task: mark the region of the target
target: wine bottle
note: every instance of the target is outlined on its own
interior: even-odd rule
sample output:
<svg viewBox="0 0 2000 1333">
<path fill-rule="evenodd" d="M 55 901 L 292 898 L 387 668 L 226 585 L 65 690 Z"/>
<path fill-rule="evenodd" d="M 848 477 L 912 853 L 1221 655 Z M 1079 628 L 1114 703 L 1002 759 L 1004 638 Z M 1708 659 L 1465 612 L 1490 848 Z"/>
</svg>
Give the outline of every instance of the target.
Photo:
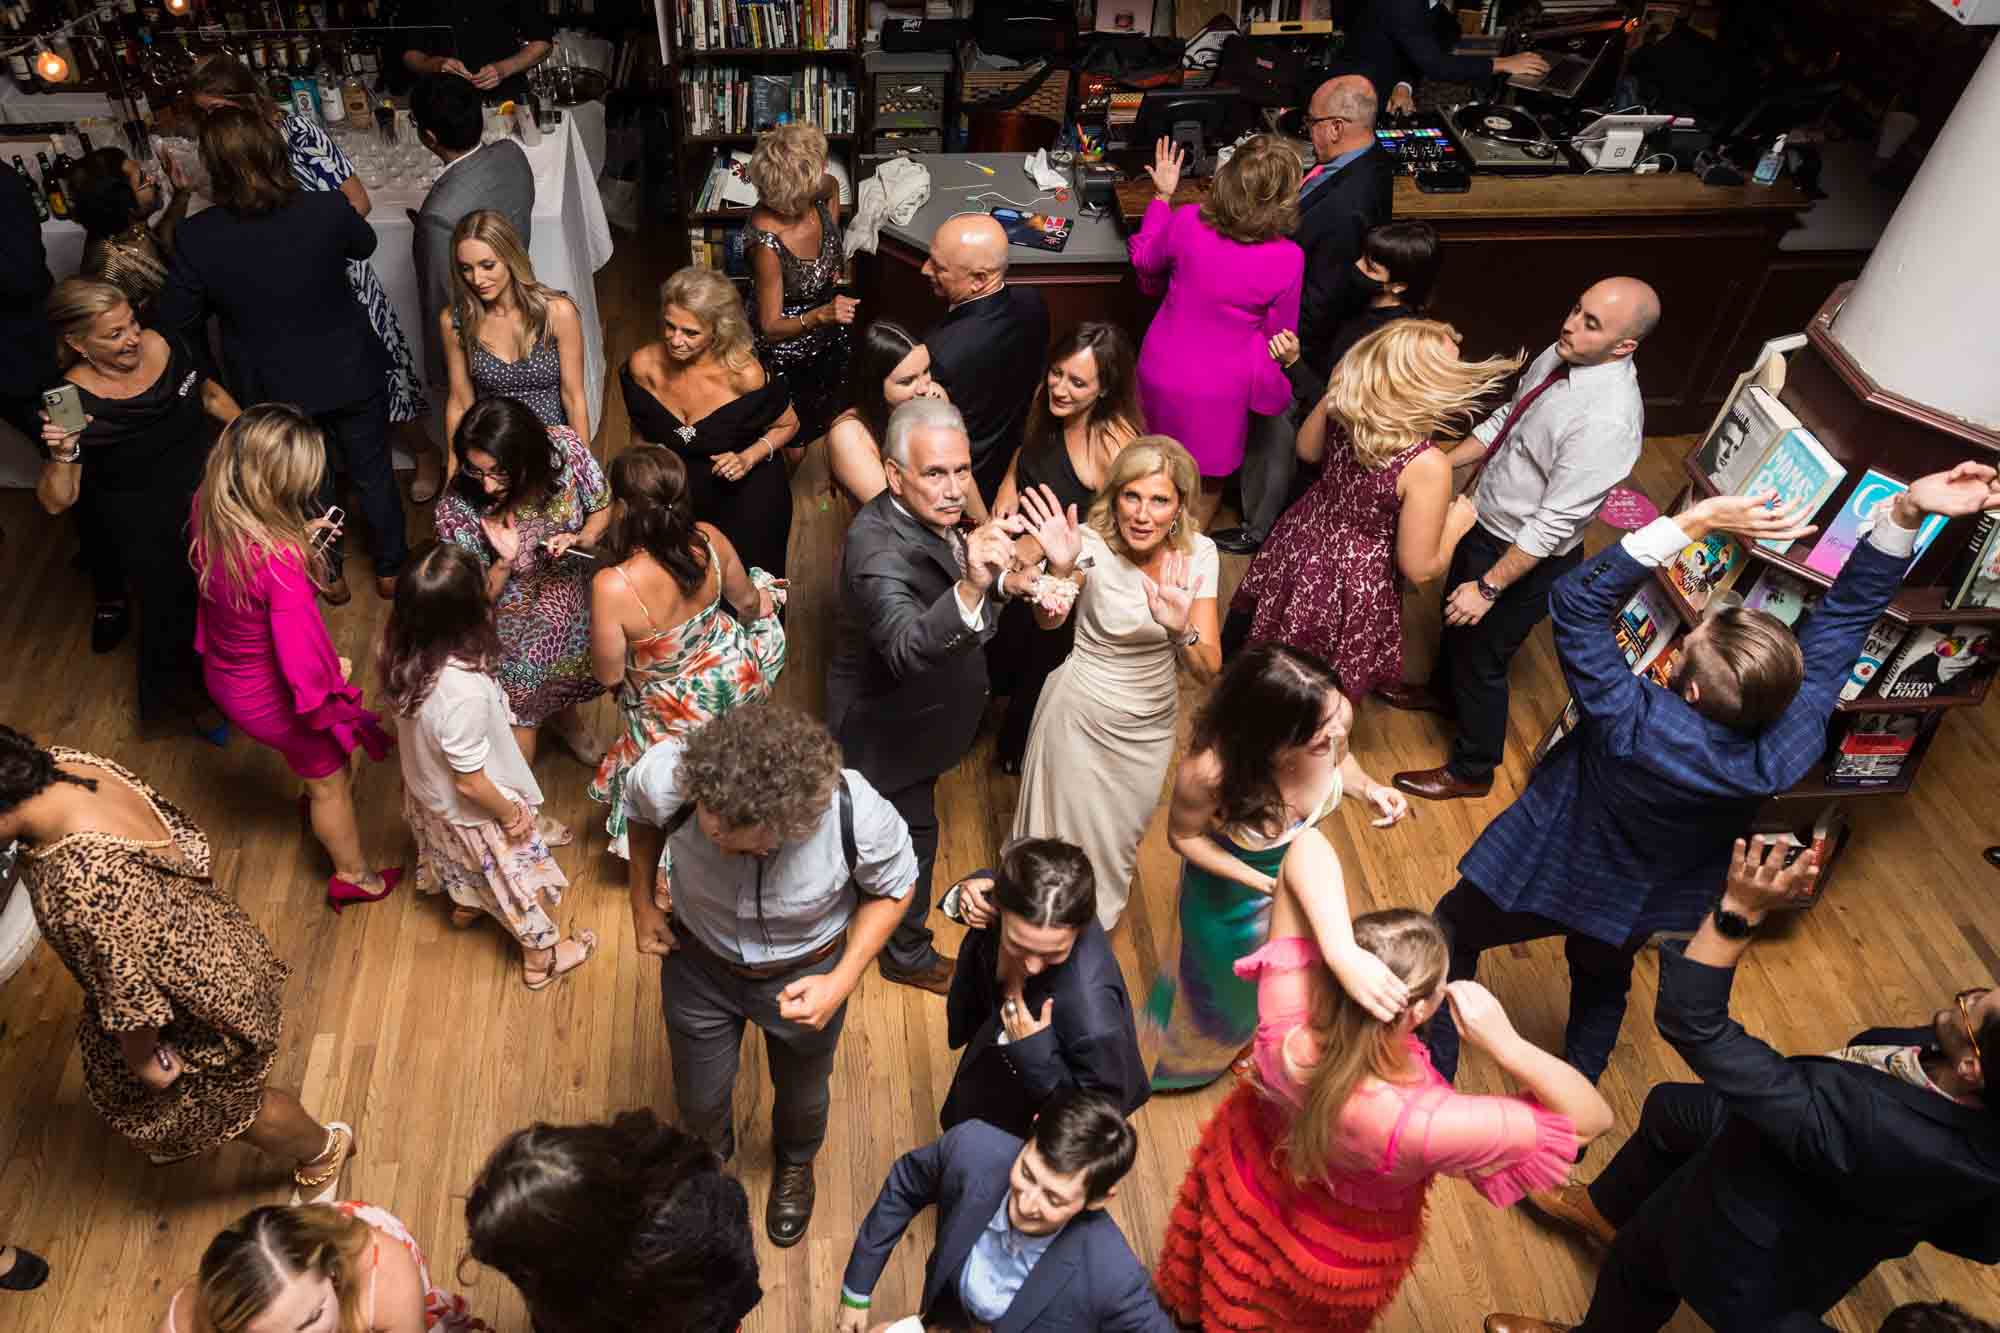
<svg viewBox="0 0 2000 1333">
<path fill-rule="evenodd" d="M 46 222 L 51 216 L 50 208 L 34 178 L 28 170 L 20 154 L 15 154 L 12 159 L 12 167 L 25 186 L 35 210 L 38 222 Z"/>
<path fill-rule="evenodd" d="M 48 209 L 55 217 L 66 219 L 69 215 L 66 197 L 63 192 L 61 182 L 54 174 L 46 152 L 37 152 L 36 158 L 41 177 L 42 186 Z"/>
</svg>

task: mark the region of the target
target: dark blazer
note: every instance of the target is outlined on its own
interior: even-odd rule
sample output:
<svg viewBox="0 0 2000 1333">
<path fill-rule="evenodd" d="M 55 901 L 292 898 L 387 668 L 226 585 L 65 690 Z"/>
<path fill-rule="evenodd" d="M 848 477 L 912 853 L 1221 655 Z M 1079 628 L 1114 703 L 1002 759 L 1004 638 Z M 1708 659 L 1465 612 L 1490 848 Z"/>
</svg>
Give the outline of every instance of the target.
<svg viewBox="0 0 2000 1333">
<path fill-rule="evenodd" d="M 886 489 L 858 511 L 846 534 L 840 577 L 837 641 L 826 679 L 827 723 L 849 763 L 885 795 L 934 777 L 957 764 L 971 744 L 986 703 L 988 684 L 983 644 L 997 628 L 999 603 L 988 601 L 980 633 L 965 626 L 953 586 L 960 576 L 950 544 L 908 514 Z"/>
<path fill-rule="evenodd" d="M 991 502 L 1021 441 L 1028 411 L 1043 379 L 1051 332 L 1046 302 L 1038 288 L 1004 284 L 998 291 L 951 310 L 923 336 L 931 357 L 931 373 L 964 417 L 970 439 L 974 475 L 984 499 Z"/>
<path fill-rule="evenodd" d="M 29 184 L 10 169 L 0 166 L 0 395 L 25 398 L 50 386 L 57 378 L 53 335 L 45 317 L 44 306 L 53 284 Z"/>
<path fill-rule="evenodd" d="M 426 371 L 431 384 L 444 384 L 447 375 L 439 335 L 439 315 L 449 306 L 454 259 L 450 243 L 453 230 L 468 213 L 487 208 L 505 214 L 526 249 L 531 240 L 535 187 L 533 169 L 520 145 L 510 137 L 488 144 L 450 165 L 427 194 L 421 209 L 413 215 L 412 251 L 419 283 Z"/>
<path fill-rule="evenodd" d="M 1800 1314 L 1822 1314 L 1883 1260 L 1904 1257 L 1922 1242 L 1983 1264 L 2000 1263 L 2000 1117 L 1983 1108 L 1968 1107 L 1874 1069 L 1824 1057 L 1783 1057 L 1730 1019 L 1728 1005 L 1734 971 L 1691 962 L 1676 941 L 1661 948 L 1657 1027 L 1700 1078 L 1727 1101 L 1732 1114 L 1722 1132 L 1648 1201 L 1641 1215 L 1677 1219 L 1658 1230 L 1667 1237 L 1667 1276 L 1685 1301 L 1718 1330 L 1766 1330 Z M 1928 1034 L 1877 1032 L 1856 1039 L 1891 1040 Z"/>
<path fill-rule="evenodd" d="M 1755 812 L 1767 798 L 1797 783 L 1825 750 L 1827 722 L 1869 627 L 1889 604 L 1909 563 L 1862 541 L 1821 603 L 1796 630 L 1806 671 L 1790 707 L 1758 733 L 1739 732 L 1702 716 L 1676 694 L 1632 673 L 1613 637 L 1612 618 L 1635 588 L 1654 577 L 1617 542 L 1563 576 L 1551 590 L 1550 609 L 1557 654 L 1582 715 L 1578 727 L 1539 764 L 1518 799 L 1487 827 L 1459 864 L 1460 873 L 1503 909 L 1540 914 L 1615 947 L 1652 931 L 1691 931 L 1713 903 L 1735 838 L 1748 833 Z"/>
<path fill-rule="evenodd" d="M 1001 1031 L 997 923 L 965 935 L 947 1001 L 948 1046 L 965 1049 L 941 1112 L 941 1126 L 948 1130 L 965 1121 L 979 1119 L 1025 1139 L 1034 1116 L 1055 1092 L 1073 1086 L 1100 1091 L 1118 1102 L 1128 1117 L 1150 1097 L 1150 1078 L 1139 1048 L 1134 1014 L 1120 968 L 1101 925 L 1094 918 L 1080 932 L 1068 960 L 1026 980 L 1022 994 L 1031 1014 L 1039 1015 L 1046 1000 L 1054 999 L 1050 1026 L 1023 1041 L 1001 1045 L 996 1040 Z"/>
<path fill-rule="evenodd" d="M 1323 180 L 1315 181 L 1301 199 L 1300 220 L 1292 238 L 1306 254 L 1298 330 L 1302 360 L 1330 371 L 1333 361 L 1327 350 L 1342 323 L 1354 313 L 1353 265 L 1361 253 L 1363 237 L 1370 228 L 1390 220 L 1395 169 L 1394 159 L 1376 144 Z"/>
<path fill-rule="evenodd" d="M 1370 78 L 1383 105 L 1398 82 L 1408 82 L 1414 90 L 1425 77 L 1447 82 L 1478 82 L 1494 76 L 1491 57 L 1452 55 L 1457 32 L 1451 5 L 1431 6 L 1427 0 L 1364 0 L 1349 10 L 1344 62 L 1352 71 Z"/>
<path fill-rule="evenodd" d="M 217 205 L 179 224 L 167 282 L 158 305 L 161 328 L 178 332 L 189 347 L 207 348 L 206 318 L 219 317 L 225 383 L 244 405 L 273 401 L 294 403 L 312 414 L 356 404 L 383 390 L 388 355 L 349 285 L 346 261 L 369 258 L 376 247 L 377 235 L 340 192 L 302 190 L 269 214 L 244 215 Z"/>
<path fill-rule="evenodd" d="M 926 1264 L 922 1308 L 927 1317 L 941 1307 L 958 1310 L 957 1285 L 972 1247 L 1007 1195 L 1010 1171 L 1024 1141 L 977 1121 L 950 1130 L 940 1140 L 899 1157 L 861 1226 L 843 1276 L 843 1286 L 859 1294 L 872 1293 L 893 1249 L 917 1214 L 934 1203 L 938 1208 L 937 1243 Z M 994 1333 L 1018 1333 L 1022 1330 L 1143 1330 L 1147 1333 L 1171 1333 L 1175 1326 L 1156 1301 L 1149 1274 L 1133 1253 L 1114 1220 L 1103 1209 L 1086 1209 L 1070 1221 L 1036 1263 L 1005 1316 L 993 1327 Z"/>
</svg>

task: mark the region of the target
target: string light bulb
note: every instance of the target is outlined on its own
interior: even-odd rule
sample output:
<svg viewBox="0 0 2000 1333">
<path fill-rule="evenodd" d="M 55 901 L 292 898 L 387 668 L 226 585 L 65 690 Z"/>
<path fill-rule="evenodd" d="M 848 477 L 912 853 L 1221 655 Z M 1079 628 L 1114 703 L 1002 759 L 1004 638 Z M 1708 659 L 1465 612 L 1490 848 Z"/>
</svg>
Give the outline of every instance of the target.
<svg viewBox="0 0 2000 1333">
<path fill-rule="evenodd" d="M 51 84 L 67 82 L 70 73 L 69 64 L 60 53 L 50 47 L 45 46 L 37 53 L 34 63 L 35 71 L 41 79 Z"/>
<path fill-rule="evenodd" d="M 190 0 L 164 0 L 164 7 L 168 13 L 177 16 L 185 15 L 190 7 Z"/>
</svg>

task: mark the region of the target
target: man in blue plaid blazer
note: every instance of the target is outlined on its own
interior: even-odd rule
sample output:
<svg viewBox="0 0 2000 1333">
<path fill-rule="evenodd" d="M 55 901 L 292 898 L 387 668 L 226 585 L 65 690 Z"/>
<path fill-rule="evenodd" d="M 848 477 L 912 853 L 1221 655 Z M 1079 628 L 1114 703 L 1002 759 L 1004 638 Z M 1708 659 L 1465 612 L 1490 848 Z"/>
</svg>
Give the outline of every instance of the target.
<svg viewBox="0 0 2000 1333">
<path fill-rule="evenodd" d="M 1557 935 L 1565 937 L 1572 986 L 1564 1059 L 1596 1081 L 1619 1036 L 1636 951 L 1657 931 L 1692 931 L 1713 904 L 1735 839 L 1746 834 L 1760 805 L 1802 779 L 1826 748 L 1826 725 L 1866 634 L 1900 587 L 1924 513 L 1960 515 L 2000 505 L 1993 468 L 1971 464 L 1921 479 L 1889 506 L 1880 507 L 1829 593 L 1793 633 L 1768 613 L 1732 609 L 1709 615 L 1688 635 L 1670 690 L 1634 675 L 1614 639 L 1612 619 L 1636 588 L 1688 544 L 1716 531 L 1783 544 L 1812 532 L 1807 515 L 1766 508 L 1768 497 L 1716 496 L 1628 536 L 1566 574 L 1551 590 L 1551 616 L 1557 652 L 1582 717 L 1538 767 L 1520 797 L 1487 828 L 1460 863 L 1461 880 L 1434 909 L 1451 942 L 1450 979 L 1471 979 L 1485 949 Z M 1436 1067 L 1449 1079 L 1455 1073 L 1459 1034 L 1446 1016 L 1426 1034 Z"/>
</svg>

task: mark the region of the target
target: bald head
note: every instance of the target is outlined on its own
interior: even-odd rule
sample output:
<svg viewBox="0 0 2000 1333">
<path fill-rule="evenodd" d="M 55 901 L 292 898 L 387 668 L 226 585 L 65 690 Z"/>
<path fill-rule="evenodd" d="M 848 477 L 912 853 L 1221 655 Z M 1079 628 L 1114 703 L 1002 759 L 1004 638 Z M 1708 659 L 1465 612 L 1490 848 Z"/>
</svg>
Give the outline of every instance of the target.
<svg viewBox="0 0 2000 1333">
<path fill-rule="evenodd" d="M 1630 356 L 1657 325 L 1661 314 L 1660 300 L 1652 287 L 1640 279 L 1621 276 L 1603 279 L 1584 292 L 1566 318 L 1558 345 L 1560 356 L 1574 366 L 1593 365 Z"/>
<path fill-rule="evenodd" d="M 1377 97 L 1371 82 L 1360 75 L 1344 75 L 1324 81 L 1312 96 L 1306 112 L 1312 121 L 1310 133 L 1318 157 L 1323 161 L 1371 143 L 1378 109 Z"/>
<path fill-rule="evenodd" d="M 923 270 L 937 292 L 952 306 L 989 293 L 1004 283 L 1008 254 L 1008 239 L 1001 225 L 987 214 L 961 214 L 945 220 L 934 235 L 930 255 Z"/>
</svg>

